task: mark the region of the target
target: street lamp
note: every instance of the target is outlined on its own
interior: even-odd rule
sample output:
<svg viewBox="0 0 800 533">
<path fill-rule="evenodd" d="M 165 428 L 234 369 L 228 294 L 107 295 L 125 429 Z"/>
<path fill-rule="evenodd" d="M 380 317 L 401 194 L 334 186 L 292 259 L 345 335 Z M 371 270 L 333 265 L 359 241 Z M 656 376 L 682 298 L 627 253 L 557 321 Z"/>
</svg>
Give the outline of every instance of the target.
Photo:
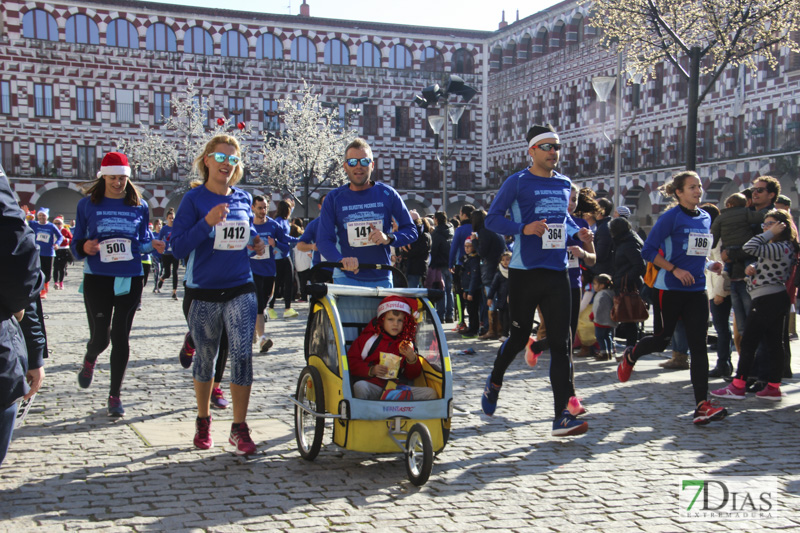
<svg viewBox="0 0 800 533">
<path fill-rule="evenodd" d="M 625 135 L 632 125 L 638 112 L 638 104 L 634 101 L 634 111 L 633 116 L 627 126 L 621 130 L 621 104 L 622 100 L 621 96 L 622 80 L 622 63 L 623 59 L 622 52 L 618 52 L 618 59 L 617 72 L 616 76 L 600 76 L 592 79 L 592 86 L 597 96 L 599 102 L 606 103 L 612 89 L 616 84 L 615 101 L 615 122 L 614 139 L 610 138 L 604 130 L 603 133 L 607 140 L 614 145 L 614 204 L 616 208 L 620 205 L 620 155 L 622 140 L 622 136 Z M 631 78 L 637 86 L 641 80 L 641 75 L 637 75 Z"/>
<path fill-rule="evenodd" d="M 443 173 L 442 192 L 442 210 L 446 210 L 447 202 L 447 177 L 449 160 L 453 150 L 448 147 L 448 133 L 449 127 L 444 127 L 448 119 L 453 125 L 457 124 L 463 114 L 465 105 L 478 93 L 475 89 L 465 84 L 464 80 L 458 76 L 450 74 L 446 79 L 444 91 L 437 83 L 423 89 L 420 95 L 415 95 L 414 104 L 423 109 L 432 106 L 440 105 L 443 111 L 443 115 L 432 115 L 427 118 L 432 130 L 437 136 L 441 135 L 443 143 L 442 156 L 437 156 L 437 160 L 442 168 Z M 451 104 L 449 100 L 450 95 L 460 96 L 464 99 L 464 104 Z"/>
</svg>

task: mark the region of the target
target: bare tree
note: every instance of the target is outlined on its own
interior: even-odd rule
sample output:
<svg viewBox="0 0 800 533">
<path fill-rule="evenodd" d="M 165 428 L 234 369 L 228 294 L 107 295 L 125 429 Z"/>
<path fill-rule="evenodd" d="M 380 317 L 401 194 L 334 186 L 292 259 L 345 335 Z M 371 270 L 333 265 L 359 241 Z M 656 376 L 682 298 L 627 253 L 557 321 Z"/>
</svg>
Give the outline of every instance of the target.
<svg viewBox="0 0 800 533">
<path fill-rule="evenodd" d="M 776 68 L 780 49 L 784 47 L 800 53 L 800 43 L 792 39 L 792 35 L 800 26 L 800 0 L 593 0 L 591 25 L 601 30 L 604 44 L 618 46 L 627 56 L 628 70 L 634 74 L 642 74 L 644 79 L 652 78 L 656 64 L 667 62 L 673 65 L 688 84 L 688 100 L 686 145 L 687 169 L 695 169 L 697 139 L 698 109 L 727 67 L 742 65 L 756 72 L 760 58 L 765 59 L 770 68 Z M 702 74 L 708 81 L 701 91 L 700 82 Z M 684 68 L 683 58 L 688 58 L 688 68 Z"/>
</svg>

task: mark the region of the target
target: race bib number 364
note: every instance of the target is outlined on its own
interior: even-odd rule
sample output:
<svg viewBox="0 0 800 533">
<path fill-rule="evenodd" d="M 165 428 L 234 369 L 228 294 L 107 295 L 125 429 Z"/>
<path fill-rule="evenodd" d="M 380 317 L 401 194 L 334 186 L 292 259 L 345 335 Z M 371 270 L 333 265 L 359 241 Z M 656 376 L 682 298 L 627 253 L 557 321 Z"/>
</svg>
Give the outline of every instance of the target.
<svg viewBox="0 0 800 533">
<path fill-rule="evenodd" d="M 542 237 L 542 249 L 564 249 L 566 246 L 566 229 L 565 224 L 549 224 Z"/>
</svg>

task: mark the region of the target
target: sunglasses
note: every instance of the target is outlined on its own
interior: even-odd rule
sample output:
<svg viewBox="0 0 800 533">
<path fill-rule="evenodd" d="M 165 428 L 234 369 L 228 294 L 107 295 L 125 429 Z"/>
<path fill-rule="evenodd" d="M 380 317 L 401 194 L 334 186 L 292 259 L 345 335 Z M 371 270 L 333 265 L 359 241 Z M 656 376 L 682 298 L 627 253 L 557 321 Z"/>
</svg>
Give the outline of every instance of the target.
<svg viewBox="0 0 800 533">
<path fill-rule="evenodd" d="M 231 165 L 236 166 L 241 160 L 240 156 L 233 155 L 229 155 L 222 153 L 217 152 L 208 155 L 213 158 L 217 163 L 224 163 L 226 158 Z"/>
<path fill-rule="evenodd" d="M 751 192 L 760 193 L 758 194 L 763 193 L 767 191 L 767 187 L 754 187 Z"/>
<path fill-rule="evenodd" d="M 560 151 L 562 147 L 562 145 L 561 144 L 551 143 L 542 143 L 544 144 L 534 145 L 534 146 L 544 151 L 549 152 L 552 148 L 556 151 Z"/>
<path fill-rule="evenodd" d="M 368 158 L 350 158 L 346 160 L 347 165 L 351 167 L 356 167 L 359 163 L 364 167 L 368 167 L 372 163 L 372 159 Z"/>
</svg>

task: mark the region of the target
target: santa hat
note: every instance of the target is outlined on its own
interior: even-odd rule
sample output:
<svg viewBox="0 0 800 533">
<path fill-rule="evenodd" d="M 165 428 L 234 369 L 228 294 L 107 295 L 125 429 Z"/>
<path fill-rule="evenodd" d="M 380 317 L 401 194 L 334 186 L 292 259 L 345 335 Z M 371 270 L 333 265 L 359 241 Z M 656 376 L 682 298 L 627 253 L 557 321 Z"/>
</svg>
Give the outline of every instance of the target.
<svg viewBox="0 0 800 533">
<path fill-rule="evenodd" d="M 64 221 L 63 216 L 59 215 L 60 216 L 55 217 L 54 221 L 53 221 L 54 223 L 59 222 L 63 223 Z"/>
<path fill-rule="evenodd" d="M 415 315 L 417 311 L 417 303 L 416 299 L 406 298 L 399 296 L 388 296 L 382 300 L 377 309 L 377 316 L 379 317 L 388 311 L 393 310 L 400 311 L 409 315 Z"/>
<path fill-rule="evenodd" d="M 126 155 L 118 152 L 110 152 L 105 155 L 102 161 L 100 170 L 97 174 L 98 179 L 105 175 L 124 175 L 129 177 L 131 174 L 131 170 Z"/>
</svg>

